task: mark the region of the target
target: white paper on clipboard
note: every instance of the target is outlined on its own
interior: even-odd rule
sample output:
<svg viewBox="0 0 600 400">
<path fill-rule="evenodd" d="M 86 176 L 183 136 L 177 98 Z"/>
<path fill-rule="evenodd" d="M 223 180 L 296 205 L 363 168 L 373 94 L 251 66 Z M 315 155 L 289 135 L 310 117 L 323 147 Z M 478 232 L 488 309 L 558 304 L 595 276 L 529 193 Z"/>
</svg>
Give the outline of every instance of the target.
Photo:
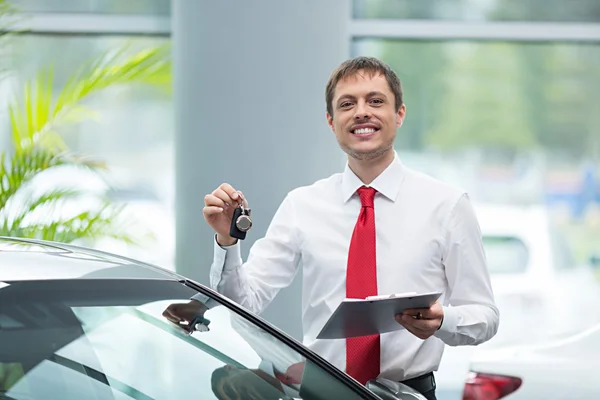
<svg viewBox="0 0 600 400">
<path fill-rule="evenodd" d="M 404 329 L 395 319 L 395 315 L 401 313 L 406 309 L 419 308 L 430 308 L 441 295 L 440 292 L 418 294 L 412 293 L 373 298 L 361 299 L 346 299 L 339 305 L 318 335 L 316 339 L 337 339 L 380 334 Z"/>
</svg>

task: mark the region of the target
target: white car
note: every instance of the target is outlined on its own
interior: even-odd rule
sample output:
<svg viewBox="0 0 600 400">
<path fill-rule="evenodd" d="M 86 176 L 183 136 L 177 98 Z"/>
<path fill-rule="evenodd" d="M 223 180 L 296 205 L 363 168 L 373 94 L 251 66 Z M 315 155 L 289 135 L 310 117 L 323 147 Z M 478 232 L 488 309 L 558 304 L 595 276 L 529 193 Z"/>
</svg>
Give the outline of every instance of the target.
<svg viewBox="0 0 600 400">
<path fill-rule="evenodd" d="M 504 347 L 479 353 L 471 363 L 471 372 L 466 380 L 464 392 L 464 400 L 496 400 L 501 398 L 508 400 L 521 400 L 552 399 L 556 400 L 587 399 L 600 399 L 600 384 L 598 380 L 600 367 L 600 324 L 597 325 L 577 334 L 535 345 Z"/>
<path fill-rule="evenodd" d="M 420 393 L 406 385 L 383 378 L 373 379 L 363 385 L 261 318 L 214 291 L 185 277 L 160 267 L 108 253 L 59 243 L 0 237 L 0 400 L 81 400 L 166 400 L 177 399 L 220 400 L 224 399 L 301 400 L 427 400 Z"/>
<path fill-rule="evenodd" d="M 596 280 L 594 270 L 587 265 L 577 265 L 572 256 L 568 243 L 554 222 L 548 210 L 542 206 L 521 207 L 485 205 L 476 207 L 479 220 L 495 297 L 501 316 L 498 334 L 493 340 L 494 345 L 534 342 L 538 340 L 587 329 L 600 319 L 600 310 L 590 310 L 589 304 L 597 304 L 600 299 L 600 286 Z M 563 323 L 566 319 L 570 320 L 569 324 Z"/>
<path fill-rule="evenodd" d="M 507 205 L 480 204 L 475 207 L 482 233 L 483 241 L 496 302 L 500 312 L 500 322 L 497 335 L 491 341 L 476 347 L 446 347 L 436 378 L 440 400 L 460 400 L 469 368 L 469 361 L 477 352 L 503 345 L 525 344 L 583 330 L 600 320 L 600 307 L 590 307 L 590 304 L 600 304 L 600 287 L 594 279 L 594 272 L 589 266 L 579 266 L 572 260 L 568 245 L 554 224 L 547 210 L 542 206 L 523 207 Z"/>
</svg>

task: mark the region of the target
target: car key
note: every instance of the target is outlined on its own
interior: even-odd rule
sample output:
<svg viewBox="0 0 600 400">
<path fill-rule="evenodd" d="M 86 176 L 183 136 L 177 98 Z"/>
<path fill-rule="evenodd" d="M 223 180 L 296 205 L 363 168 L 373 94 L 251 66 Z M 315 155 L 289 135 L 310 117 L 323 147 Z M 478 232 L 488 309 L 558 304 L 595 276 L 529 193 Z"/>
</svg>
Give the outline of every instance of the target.
<svg viewBox="0 0 600 400">
<path fill-rule="evenodd" d="M 230 236 L 241 240 L 245 239 L 247 231 L 252 227 L 252 221 L 250 216 L 251 210 L 250 208 L 245 208 L 243 204 L 244 200 L 242 196 L 242 201 L 240 205 L 235 209 L 231 223 L 230 230 Z"/>
<path fill-rule="evenodd" d="M 206 332 L 210 330 L 209 325 L 211 321 L 201 316 L 196 316 L 191 322 L 187 323 L 183 323 L 181 322 L 177 325 L 185 335 L 189 336 L 196 331 L 202 332 Z"/>
</svg>

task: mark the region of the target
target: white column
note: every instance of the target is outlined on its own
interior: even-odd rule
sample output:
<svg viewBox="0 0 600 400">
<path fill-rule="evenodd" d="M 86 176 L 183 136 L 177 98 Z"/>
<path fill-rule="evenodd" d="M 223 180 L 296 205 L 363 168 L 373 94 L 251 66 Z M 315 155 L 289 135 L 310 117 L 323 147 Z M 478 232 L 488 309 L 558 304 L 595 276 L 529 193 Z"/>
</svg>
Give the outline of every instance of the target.
<svg viewBox="0 0 600 400">
<path fill-rule="evenodd" d="M 245 259 L 252 242 L 263 236 L 274 213 L 287 192 L 293 188 L 311 183 L 343 168 L 343 155 L 326 123 L 325 86 L 331 70 L 350 55 L 349 26 L 351 15 L 351 0 L 313 0 L 291 1 L 269 0 L 227 1 L 174 0 L 172 18 L 176 139 L 176 185 L 177 239 L 176 262 L 178 271 L 202 283 L 208 283 L 208 276 L 213 254 L 213 234 L 202 217 L 203 196 L 225 181 L 244 191 L 252 209 L 254 226 L 242 246 Z M 300 313 L 301 273 L 289 289 L 282 290 L 263 316 L 282 329 L 297 338 L 301 337 Z"/>
</svg>

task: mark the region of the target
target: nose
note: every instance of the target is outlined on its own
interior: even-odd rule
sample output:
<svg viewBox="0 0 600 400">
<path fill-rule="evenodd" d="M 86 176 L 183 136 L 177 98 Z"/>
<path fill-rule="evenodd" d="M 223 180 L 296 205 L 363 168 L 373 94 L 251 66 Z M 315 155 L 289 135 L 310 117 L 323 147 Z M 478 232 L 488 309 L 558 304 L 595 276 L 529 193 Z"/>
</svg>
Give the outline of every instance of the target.
<svg viewBox="0 0 600 400">
<path fill-rule="evenodd" d="M 356 107 L 355 117 L 354 115 L 355 120 L 363 120 L 367 119 L 368 120 L 371 116 L 371 114 L 368 108 L 364 102 L 359 102 Z"/>
</svg>

